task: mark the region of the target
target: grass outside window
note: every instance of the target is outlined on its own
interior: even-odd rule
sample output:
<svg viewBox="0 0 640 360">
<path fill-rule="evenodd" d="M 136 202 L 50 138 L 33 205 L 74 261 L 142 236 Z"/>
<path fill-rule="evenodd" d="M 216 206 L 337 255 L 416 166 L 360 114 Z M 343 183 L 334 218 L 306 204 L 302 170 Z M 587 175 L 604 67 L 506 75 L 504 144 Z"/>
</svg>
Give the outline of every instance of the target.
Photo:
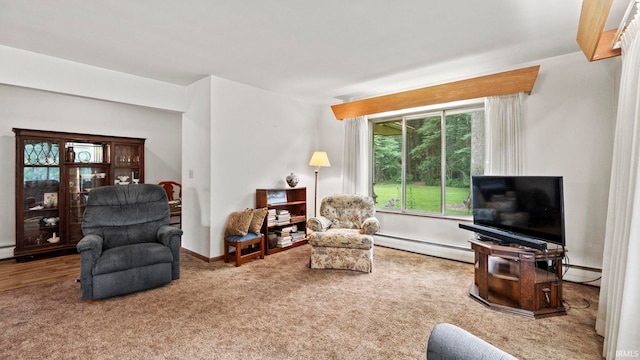
<svg viewBox="0 0 640 360">
<path fill-rule="evenodd" d="M 427 186 L 419 184 L 408 184 L 406 187 L 406 200 L 408 207 L 412 209 L 429 213 L 441 213 L 441 190 L 440 186 Z M 471 215 L 470 209 L 467 205 L 470 197 L 470 189 L 467 187 L 463 188 L 453 187 L 446 187 L 445 189 L 447 196 L 446 213 L 458 215 Z M 375 184 L 374 189 L 378 208 L 401 209 L 401 186 L 397 184 Z"/>
</svg>

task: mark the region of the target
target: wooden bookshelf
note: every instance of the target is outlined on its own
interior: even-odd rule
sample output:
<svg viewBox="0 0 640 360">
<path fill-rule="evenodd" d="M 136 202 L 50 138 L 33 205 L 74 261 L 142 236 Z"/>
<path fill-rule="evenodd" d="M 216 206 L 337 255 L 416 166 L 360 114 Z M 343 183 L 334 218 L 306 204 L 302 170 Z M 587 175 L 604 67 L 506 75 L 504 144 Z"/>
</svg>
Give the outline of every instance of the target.
<svg viewBox="0 0 640 360">
<path fill-rule="evenodd" d="M 256 208 L 267 208 L 271 210 L 285 210 L 289 212 L 291 218 L 290 221 L 273 224 L 269 224 L 266 218 L 261 229 L 265 235 L 265 254 L 269 255 L 298 246 L 303 245 L 307 243 L 306 231 L 307 209 L 307 201 L 306 197 L 307 193 L 306 187 L 294 187 L 296 188 L 270 189 L 256 189 Z M 293 242 L 289 246 L 283 247 L 279 247 L 274 242 L 269 240 L 269 234 L 292 226 L 297 227 L 297 231 L 305 234 L 304 238 Z"/>
</svg>

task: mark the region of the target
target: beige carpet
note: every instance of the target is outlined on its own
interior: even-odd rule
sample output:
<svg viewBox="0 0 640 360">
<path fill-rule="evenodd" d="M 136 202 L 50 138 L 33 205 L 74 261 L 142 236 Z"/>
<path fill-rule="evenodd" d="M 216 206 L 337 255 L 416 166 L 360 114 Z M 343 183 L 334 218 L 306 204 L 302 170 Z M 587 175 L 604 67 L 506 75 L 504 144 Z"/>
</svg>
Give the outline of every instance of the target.
<svg viewBox="0 0 640 360">
<path fill-rule="evenodd" d="M 307 268 L 310 247 L 304 246 L 253 261 L 238 268 L 222 262 L 206 263 L 184 254 L 182 258 L 182 278 L 165 287 L 128 296 L 91 303 L 79 301 L 79 284 L 69 281 L 34 286 L 0 293 L 0 358 L 7 359 L 264 359 L 424 359 L 427 340 L 432 327 L 439 322 L 449 322 L 460 326 L 522 359 L 601 359 L 602 339 L 594 331 L 598 294 L 597 288 L 565 282 L 568 315 L 536 320 L 490 310 L 469 297 L 468 290 L 473 278 L 472 265 L 379 247 L 375 251 L 374 272 L 370 274 L 335 270 L 311 270 Z"/>
</svg>

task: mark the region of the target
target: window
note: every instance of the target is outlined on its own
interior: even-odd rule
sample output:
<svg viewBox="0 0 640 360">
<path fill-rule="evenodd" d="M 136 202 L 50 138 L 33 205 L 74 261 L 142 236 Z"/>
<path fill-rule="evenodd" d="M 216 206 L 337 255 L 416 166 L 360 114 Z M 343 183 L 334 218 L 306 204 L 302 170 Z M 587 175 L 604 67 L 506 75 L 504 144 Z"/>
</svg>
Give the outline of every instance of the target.
<svg viewBox="0 0 640 360">
<path fill-rule="evenodd" d="M 372 160 L 373 194 L 378 208 L 396 209 L 413 212 L 446 215 L 470 215 L 470 195 L 471 175 L 483 174 L 484 156 L 484 109 L 477 104 L 462 108 L 448 108 L 372 119 Z"/>
</svg>

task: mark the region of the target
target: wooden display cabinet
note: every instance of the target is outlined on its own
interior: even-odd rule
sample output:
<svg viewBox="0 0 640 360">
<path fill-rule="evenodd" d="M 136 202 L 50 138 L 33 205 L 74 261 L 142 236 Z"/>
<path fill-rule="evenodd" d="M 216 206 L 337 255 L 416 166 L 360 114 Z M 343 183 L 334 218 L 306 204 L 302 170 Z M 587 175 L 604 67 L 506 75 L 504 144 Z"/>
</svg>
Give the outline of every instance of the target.
<svg viewBox="0 0 640 360">
<path fill-rule="evenodd" d="M 33 130 L 13 128 L 16 138 L 16 246 L 14 254 L 18 260 L 24 260 L 40 254 L 57 253 L 65 253 L 75 249 L 77 243 L 82 237 L 81 223 L 87 198 L 93 188 L 115 184 L 144 183 L 144 145 L 145 139 Z"/>
<path fill-rule="evenodd" d="M 279 189 L 256 189 L 256 208 L 267 208 L 273 211 L 284 210 L 289 211 L 291 219 L 287 222 L 272 224 L 268 223 L 268 215 L 263 224 L 262 231 L 265 236 L 265 254 L 272 254 L 294 247 L 306 244 L 307 242 L 306 230 L 307 212 L 306 187 L 295 187 L 297 188 Z M 296 226 L 298 232 L 303 232 L 304 236 L 292 242 L 291 245 L 284 247 L 278 247 L 274 242 L 269 240 L 269 234 L 292 226 Z"/>
</svg>

